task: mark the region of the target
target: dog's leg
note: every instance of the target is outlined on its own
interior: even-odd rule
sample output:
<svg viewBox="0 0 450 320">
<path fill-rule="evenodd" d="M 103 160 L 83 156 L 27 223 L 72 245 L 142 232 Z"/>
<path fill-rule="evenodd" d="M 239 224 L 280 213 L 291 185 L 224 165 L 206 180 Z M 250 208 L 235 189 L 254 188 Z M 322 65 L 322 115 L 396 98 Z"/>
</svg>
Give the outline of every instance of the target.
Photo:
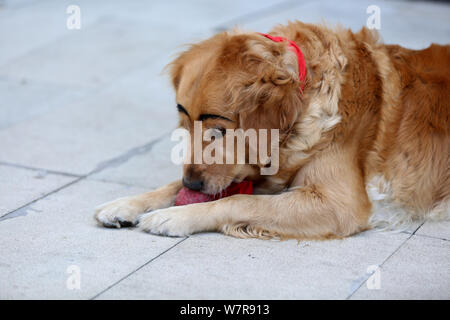
<svg viewBox="0 0 450 320">
<path fill-rule="evenodd" d="M 176 181 L 153 191 L 138 195 L 122 198 L 103 204 L 96 208 L 95 217 L 100 224 L 106 227 L 114 227 L 118 228 L 123 227 L 127 227 L 135 225 L 140 214 L 154 210 L 169 207 L 173 205 L 177 194 L 182 187 L 182 182 L 181 181 Z"/>
<path fill-rule="evenodd" d="M 318 186 L 298 189 L 277 195 L 237 195 L 216 201 L 169 208 L 148 213 L 140 217 L 139 225 L 142 229 L 151 233 L 172 236 L 185 236 L 193 233 L 205 231 L 218 231 L 238 237 L 256 237 L 263 238 L 278 237 L 311 238 L 344 237 L 363 230 L 366 226 L 370 206 L 355 203 L 335 202 L 332 193 L 321 192 Z"/>
<path fill-rule="evenodd" d="M 296 177 L 295 184 L 299 187 L 290 191 L 275 195 L 237 195 L 211 202 L 188 205 L 158 210 L 141 216 L 138 223 L 142 229 L 151 233 L 173 236 L 185 236 L 193 233 L 205 231 L 217 231 L 239 237 L 256 237 L 265 238 L 272 237 L 317 238 L 344 237 L 366 229 L 371 207 L 365 188 L 363 178 L 351 152 L 340 152 L 334 151 L 328 156 L 317 160 L 304 168 Z"/>
</svg>

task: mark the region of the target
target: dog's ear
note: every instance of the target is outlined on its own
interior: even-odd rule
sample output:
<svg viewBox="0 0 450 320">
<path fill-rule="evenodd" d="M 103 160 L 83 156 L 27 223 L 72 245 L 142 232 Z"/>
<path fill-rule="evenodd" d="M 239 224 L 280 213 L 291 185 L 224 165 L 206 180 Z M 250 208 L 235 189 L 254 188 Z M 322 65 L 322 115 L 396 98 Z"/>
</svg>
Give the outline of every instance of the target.
<svg viewBox="0 0 450 320">
<path fill-rule="evenodd" d="M 288 43 L 284 42 L 277 43 L 260 35 L 256 35 L 248 40 L 240 56 L 240 70 L 232 89 L 228 92 L 234 96 L 233 103 L 237 108 L 241 129 L 280 129 L 281 133 L 290 129 L 299 115 L 301 104 L 299 75 L 297 58 L 296 54 L 289 49 Z"/>
<path fill-rule="evenodd" d="M 286 96 L 270 97 L 270 90 L 268 95 L 262 94 L 256 99 L 261 100 L 255 104 L 241 107 L 239 111 L 239 119 L 240 127 L 245 130 L 250 128 L 257 129 L 279 129 L 282 133 L 288 131 L 293 125 L 297 119 L 300 113 L 300 103 L 295 94 L 287 94 Z"/>
<path fill-rule="evenodd" d="M 262 36 L 261 38 L 249 40 L 247 43 L 247 50 L 242 58 L 248 62 L 252 63 L 256 62 L 255 66 L 262 83 L 271 83 L 276 86 L 293 85 L 299 85 L 298 62 L 297 55 L 291 50 L 290 50 L 287 42 L 275 42 Z"/>
<path fill-rule="evenodd" d="M 184 54 L 181 54 L 181 55 L 168 65 L 167 64 L 166 68 L 169 69 L 171 81 L 173 86 L 175 90 L 179 90 L 178 89 L 180 83 L 181 75 L 183 70 L 183 66 Z"/>
</svg>

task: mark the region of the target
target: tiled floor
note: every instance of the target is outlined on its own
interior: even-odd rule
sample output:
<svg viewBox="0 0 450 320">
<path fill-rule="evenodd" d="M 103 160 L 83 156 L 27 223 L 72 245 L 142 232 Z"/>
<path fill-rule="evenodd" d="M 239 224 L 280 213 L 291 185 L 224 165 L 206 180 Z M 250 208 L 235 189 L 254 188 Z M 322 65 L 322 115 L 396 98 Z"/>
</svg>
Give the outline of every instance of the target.
<svg viewBox="0 0 450 320">
<path fill-rule="evenodd" d="M 310 298 L 365 299 L 378 298 L 450 298 L 450 223 L 425 223 L 416 231 L 397 233 L 367 232 L 348 239 L 320 242 L 240 240 L 217 234 L 200 234 L 185 238 L 168 238 L 149 235 L 132 229 L 113 230 L 97 227 L 93 219 L 93 208 L 103 202 L 157 187 L 178 177 L 181 169 L 168 161 L 172 144 L 169 134 L 176 124 L 175 102 L 167 76 L 161 73 L 163 68 L 184 44 L 204 38 L 219 30 L 228 29 L 236 25 L 255 31 L 267 31 L 275 24 L 295 19 L 312 22 L 340 23 L 355 30 L 366 24 L 366 7 L 376 3 L 381 9 L 381 33 L 386 42 L 397 43 L 414 48 L 422 48 L 433 42 L 450 43 L 450 6 L 441 3 L 360 1 L 288 1 L 277 0 L 225 1 L 76 1 L 81 8 L 82 26 L 80 30 L 67 30 L 66 25 L 66 8 L 72 1 L 50 0 L 2 0 L 0 6 L 0 298 L 79 298 L 83 299 L 134 298 L 179 299 L 238 298 L 287 299 Z M 74 275 L 80 275 L 80 289 L 71 286 Z"/>
</svg>

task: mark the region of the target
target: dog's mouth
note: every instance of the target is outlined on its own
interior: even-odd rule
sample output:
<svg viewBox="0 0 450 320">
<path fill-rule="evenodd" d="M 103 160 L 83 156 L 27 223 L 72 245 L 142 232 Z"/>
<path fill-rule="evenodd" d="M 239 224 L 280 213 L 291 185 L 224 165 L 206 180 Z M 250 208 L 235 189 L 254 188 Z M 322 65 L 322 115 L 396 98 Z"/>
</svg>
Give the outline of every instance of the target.
<svg viewBox="0 0 450 320">
<path fill-rule="evenodd" d="M 205 179 L 204 188 L 201 192 L 207 194 L 216 196 L 224 193 L 229 188 L 247 181 L 248 182 L 255 180 L 255 172 L 247 170 L 248 171 L 242 170 L 244 171 L 239 172 L 233 176 L 226 176 L 218 177 L 216 176 L 211 179 Z"/>
<path fill-rule="evenodd" d="M 233 180 L 230 181 L 222 184 L 213 183 L 215 184 L 208 184 L 204 186 L 203 190 L 200 191 L 203 192 L 203 193 L 215 196 L 215 195 L 219 195 L 230 186 L 233 182 Z"/>
<path fill-rule="evenodd" d="M 223 195 L 228 193 L 230 189 L 232 189 L 244 182 L 246 181 L 249 182 L 244 178 L 246 177 L 235 177 L 234 179 L 230 180 L 225 183 L 221 185 L 215 185 L 208 187 L 201 191 L 203 193 L 214 196 L 219 198 Z"/>
<path fill-rule="evenodd" d="M 252 181 L 248 180 L 243 180 L 239 182 L 238 183 L 233 181 L 226 187 L 224 188 L 219 192 L 215 194 L 211 194 L 207 195 L 213 200 L 216 200 L 238 194 L 253 194 L 253 185 Z"/>
<path fill-rule="evenodd" d="M 234 174 L 230 172 L 221 175 L 217 174 L 210 175 L 205 173 L 202 178 L 202 188 L 196 190 L 202 193 L 214 196 L 217 196 L 224 193 L 229 186 L 240 184 L 245 181 L 249 180 L 253 180 L 253 171 L 245 170 L 241 170 Z"/>
</svg>

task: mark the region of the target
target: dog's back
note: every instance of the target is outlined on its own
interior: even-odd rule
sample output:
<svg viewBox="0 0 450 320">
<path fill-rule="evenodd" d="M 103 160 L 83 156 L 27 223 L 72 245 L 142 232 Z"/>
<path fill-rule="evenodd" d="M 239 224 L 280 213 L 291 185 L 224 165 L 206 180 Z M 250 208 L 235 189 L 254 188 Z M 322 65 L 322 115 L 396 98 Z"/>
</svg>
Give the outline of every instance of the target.
<svg viewBox="0 0 450 320">
<path fill-rule="evenodd" d="M 377 161 L 382 165 L 378 168 L 382 174 L 369 182 L 368 190 L 380 192 L 374 196 L 378 201 L 374 201 L 375 211 L 394 211 L 395 207 L 400 208 L 400 204 L 408 209 L 408 221 L 412 212 L 415 217 L 449 218 L 450 180 L 450 46 L 433 45 L 423 50 L 411 50 L 395 45 L 385 45 L 383 51 L 387 53 L 391 70 L 385 70 L 383 94 L 390 96 L 384 98 L 389 104 L 385 103 L 379 126 L 382 132 L 378 139 Z M 390 219 L 398 219 L 398 221 L 387 221 L 391 226 L 405 219 L 406 215 L 400 214 L 396 217 L 390 214 Z M 387 206 L 384 210 L 380 202 Z"/>
<path fill-rule="evenodd" d="M 449 125 L 450 113 L 450 46 L 433 45 L 423 50 L 410 50 L 395 46 L 387 46 L 391 60 L 400 77 L 400 104 L 392 116 L 398 119 L 394 124 L 394 134 L 388 143 L 391 151 L 386 160 L 386 172 L 391 178 L 394 190 L 398 199 L 422 211 L 432 209 L 443 201 L 448 201 L 450 197 L 450 129 Z"/>
<path fill-rule="evenodd" d="M 332 30 L 326 27 L 296 22 L 273 29 L 277 34 L 296 40 L 304 51 L 309 61 L 317 60 L 317 56 L 328 57 L 313 72 L 322 76 L 318 81 L 323 85 L 331 69 L 325 62 L 335 59 L 340 63 L 334 63 L 342 68 L 342 77 L 338 107 L 341 120 L 330 132 L 344 141 L 350 140 L 357 144 L 357 154 L 372 202 L 376 206 L 379 199 L 390 207 L 385 212 L 394 212 L 392 205 L 405 208 L 409 219 L 413 216 L 422 216 L 430 212 L 445 216 L 449 215 L 448 205 L 450 196 L 450 46 L 433 45 L 423 50 L 410 50 L 397 45 L 386 45 L 380 42 L 378 32 L 364 28 L 355 34 L 351 30 L 339 28 Z M 337 85 L 338 76 L 327 82 Z"/>
</svg>

